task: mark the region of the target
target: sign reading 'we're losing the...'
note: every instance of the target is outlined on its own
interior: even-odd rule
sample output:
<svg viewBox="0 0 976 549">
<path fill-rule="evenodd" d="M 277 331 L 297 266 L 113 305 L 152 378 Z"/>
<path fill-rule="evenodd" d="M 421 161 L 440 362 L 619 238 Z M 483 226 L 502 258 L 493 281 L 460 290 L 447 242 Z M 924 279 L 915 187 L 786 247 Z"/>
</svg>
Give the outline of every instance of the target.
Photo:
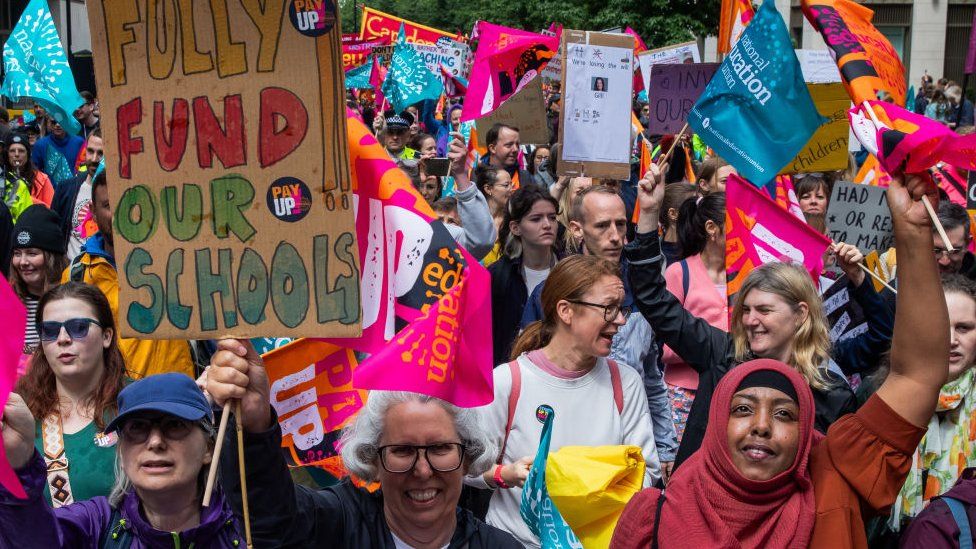
<svg viewBox="0 0 976 549">
<path fill-rule="evenodd" d="M 96 74 L 103 111 L 102 127 L 107 144 L 106 171 L 114 214 L 115 255 L 119 274 L 119 322 L 122 334 L 129 337 L 210 339 L 226 336 L 354 337 L 360 334 L 360 277 L 347 146 L 340 33 L 331 3 L 236 0 L 209 2 L 152 3 L 148 0 L 88 1 Z"/>
</svg>

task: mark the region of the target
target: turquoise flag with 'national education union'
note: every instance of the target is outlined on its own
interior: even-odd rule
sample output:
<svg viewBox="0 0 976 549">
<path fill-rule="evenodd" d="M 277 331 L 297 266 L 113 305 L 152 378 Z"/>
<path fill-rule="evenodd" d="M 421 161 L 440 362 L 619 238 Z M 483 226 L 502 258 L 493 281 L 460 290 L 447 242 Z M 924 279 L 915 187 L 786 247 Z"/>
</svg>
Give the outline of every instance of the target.
<svg viewBox="0 0 976 549">
<path fill-rule="evenodd" d="M 820 116 L 804 82 L 799 62 L 794 52 L 788 31 L 772 0 L 766 0 L 734 46 L 689 114 L 688 125 L 719 155 L 735 167 L 740 175 L 759 187 L 774 179 L 782 167 L 792 160 L 826 119 Z"/>
</svg>

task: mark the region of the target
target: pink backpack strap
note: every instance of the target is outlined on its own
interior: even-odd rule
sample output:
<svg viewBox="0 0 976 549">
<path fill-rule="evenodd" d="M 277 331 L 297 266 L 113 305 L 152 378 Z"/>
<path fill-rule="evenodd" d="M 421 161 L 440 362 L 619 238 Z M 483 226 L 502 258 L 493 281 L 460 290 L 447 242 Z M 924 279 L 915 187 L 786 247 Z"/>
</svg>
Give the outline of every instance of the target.
<svg viewBox="0 0 976 549">
<path fill-rule="evenodd" d="M 507 443 L 508 438 L 513 425 L 515 413 L 520 394 L 521 384 L 521 371 L 517 360 L 513 360 L 507 364 L 511 373 L 511 389 L 508 401 L 508 411 L 507 420 L 504 437 L 497 461 L 501 465 Z"/>
<path fill-rule="evenodd" d="M 618 411 L 618 415 L 622 415 L 624 402 L 623 401 L 623 394 L 621 378 L 618 364 L 614 360 L 608 359 L 608 364 L 611 378 L 614 402 Z"/>
</svg>

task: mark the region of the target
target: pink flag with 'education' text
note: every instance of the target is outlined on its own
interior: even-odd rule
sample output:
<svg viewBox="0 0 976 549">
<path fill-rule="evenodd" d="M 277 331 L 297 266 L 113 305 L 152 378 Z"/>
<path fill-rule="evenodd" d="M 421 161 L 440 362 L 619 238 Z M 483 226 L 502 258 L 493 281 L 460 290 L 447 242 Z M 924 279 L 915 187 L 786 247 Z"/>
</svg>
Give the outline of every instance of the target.
<svg viewBox="0 0 976 549">
<path fill-rule="evenodd" d="M 830 244 L 830 240 L 777 204 L 765 193 L 737 175 L 731 175 L 726 184 L 727 211 L 726 216 L 726 256 L 727 290 L 731 304 L 751 270 L 763 264 L 779 261 L 787 261 L 804 265 L 815 284 L 822 270 L 824 253 Z"/>
<path fill-rule="evenodd" d="M 2 417 L 2 406 L 5 406 L 10 394 L 13 390 L 18 374 L 18 367 L 22 354 L 24 344 L 27 316 L 26 309 L 6 280 L 0 277 L 0 310 L 5 311 L 0 317 L 0 417 Z M 0 485 L 18 498 L 26 500 L 27 496 L 8 460 L 2 443 L 0 443 Z"/>
<path fill-rule="evenodd" d="M 560 40 L 559 32 L 554 37 L 479 21 L 476 25 L 475 33 L 478 37 L 478 44 L 474 59 L 461 117 L 462 121 L 472 120 L 488 115 L 540 73 L 557 51 Z"/>
</svg>

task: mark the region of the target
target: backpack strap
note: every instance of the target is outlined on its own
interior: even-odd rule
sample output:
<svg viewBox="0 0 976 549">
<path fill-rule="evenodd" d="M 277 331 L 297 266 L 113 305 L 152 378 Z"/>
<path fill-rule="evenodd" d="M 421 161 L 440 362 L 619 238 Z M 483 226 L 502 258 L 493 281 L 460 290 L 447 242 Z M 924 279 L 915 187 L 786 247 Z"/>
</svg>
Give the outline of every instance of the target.
<svg viewBox="0 0 976 549">
<path fill-rule="evenodd" d="M 622 415 L 624 403 L 623 400 L 623 393 L 619 367 L 616 361 L 608 358 L 608 363 L 612 386 L 614 401 L 619 415 Z"/>
<path fill-rule="evenodd" d="M 946 503 L 960 532 L 959 537 L 959 545 L 960 549 L 973 549 L 973 544 L 972 533 L 965 504 L 959 500 L 951 497 L 942 496 L 940 499 Z"/>
<path fill-rule="evenodd" d="M 507 363 L 511 373 L 511 389 L 508 400 L 508 408 L 507 421 L 503 440 L 498 458 L 496 463 L 501 464 L 507 444 L 508 438 L 513 425 L 514 417 L 521 390 L 521 371 L 517 359 Z"/>
<path fill-rule="evenodd" d="M 103 532 L 101 541 L 99 547 L 102 549 L 125 549 L 130 547 L 132 543 L 131 533 L 126 522 L 122 517 L 120 508 L 115 506 L 112 510 L 107 527 Z"/>
<path fill-rule="evenodd" d="M 688 295 L 690 284 L 690 275 L 689 270 L 686 259 L 682 259 L 679 263 L 681 267 L 682 273 L 682 284 L 683 292 L 682 303 L 686 300 Z"/>
<path fill-rule="evenodd" d="M 651 546 L 652 549 L 658 549 L 659 545 L 658 540 L 659 525 L 660 525 L 663 506 L 665 499 L 665 490 L 662 489 L 657 499 L 655 513 L 655 520 L 652 533 Z"/>
</svg>

